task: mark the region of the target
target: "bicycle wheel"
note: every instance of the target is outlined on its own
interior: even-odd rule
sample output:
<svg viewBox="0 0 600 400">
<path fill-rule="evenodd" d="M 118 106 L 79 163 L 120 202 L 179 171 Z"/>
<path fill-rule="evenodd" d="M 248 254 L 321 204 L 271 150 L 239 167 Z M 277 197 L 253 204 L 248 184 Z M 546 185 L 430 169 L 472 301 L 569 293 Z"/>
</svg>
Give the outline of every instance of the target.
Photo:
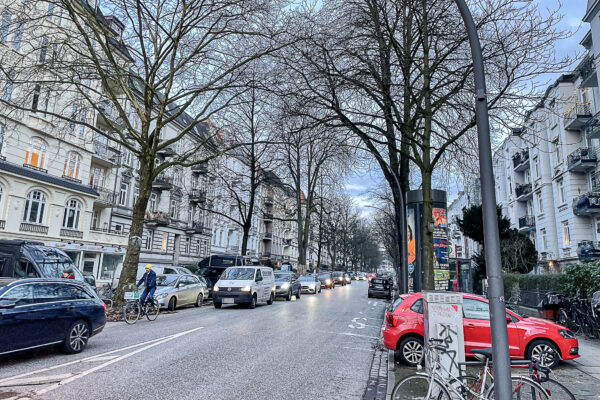
<svg viewBox="0 0 600 400">
<path fill-rule="evenodd" d="M 485 386 L 482 391 L 483 383 L 479 376 L 474 376 L 467 375 L 452 379 L 449 381 L 448 385 L 461 395 L 464 400 L 475 400 L 484 399 L 489 389 L 491 381 L 489 377 L 486 380 Z"/>
<path fill-rule="evenodd" d="M 123 317 L 124 321 L 128 324 L 132 324 L 136 323 L 140 316 L 141 308 L 137 301 L 130 301 L 125 304 L 123 311 Z"/>
<path fill-rule="evenodd" d="M 160 311 L 160 307 L 158 302 L 155 298 L 154 301 L 154 306 L 151 305 L 149 301 L 146 304 L 146 313 L 145 311 L 146 316 L 149 321 L 154 321 L 157 317 Z"/>
<path fill-rule="evenodd" d="M 512 390 L 512 394 L 511 399 L 516 400 L 547 400 L 550 398 L 547 392 L 541 385 L 530 378 L 523 376 L 511 376 Z M 486 396 L 487 399 L 495 399 L 494 388 L 494 383 L 490 387 Z"/>
<path fill-rule="evenodd" d="M 395 385 L 391 395 L 391 400 L 450 400 L 449 394 L 446 388 L 436 379 L 431 380 L 427 375 L 418 374 L 414 374 L 406 377 L 401 380 Z"/>
<path fill-rule="evenodd" d="M 544 388 L 550 399 L 555 400 L 561 399 L 562 400 L 576 400 L 575 396 L 563 385 L 557 381 L 552 379 L 548 379 L 547 381 L 541 383 L 541 386 Z"/>
</svg>

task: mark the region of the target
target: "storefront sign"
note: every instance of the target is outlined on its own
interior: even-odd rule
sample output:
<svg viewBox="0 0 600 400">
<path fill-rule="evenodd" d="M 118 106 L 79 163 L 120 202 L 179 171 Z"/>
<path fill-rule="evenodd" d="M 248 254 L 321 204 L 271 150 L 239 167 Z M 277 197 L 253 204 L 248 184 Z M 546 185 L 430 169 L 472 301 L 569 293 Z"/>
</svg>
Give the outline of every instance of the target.
<svg viewBox="0 0 600 400">
<path fill-rule="evenodd" d="M 113 253 L 124 254 L 127 250 L 123 248 L 108 247 L 95 245 L 91 245 L 74 243 L 54 242 L 50 242 L 48 246 L 59 248 L 63 250 L 76 251 L 85 251 L 107 253 Z"/>
</svg>

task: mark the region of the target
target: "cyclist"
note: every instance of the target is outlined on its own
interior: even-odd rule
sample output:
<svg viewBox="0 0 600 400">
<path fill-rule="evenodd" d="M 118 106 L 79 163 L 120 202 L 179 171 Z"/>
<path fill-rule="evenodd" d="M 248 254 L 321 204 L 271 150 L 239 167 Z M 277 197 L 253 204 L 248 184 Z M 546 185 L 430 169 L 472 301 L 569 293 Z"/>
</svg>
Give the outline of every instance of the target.
<svg viewBox="0 0 600 400">
<path fill-rule="evenodd" d="M 151 305 L 155 306 L 153 296 L 157 286 L 156 281 L 156 273 L 152 269 L 151 263 L 145 266 L 145 273 L 137 284 L 138 287 L 143 284 L 145 285 L 144 291 L 140 297 L 140 303 L 143 308 L 147 295 Z"/>
</svg>

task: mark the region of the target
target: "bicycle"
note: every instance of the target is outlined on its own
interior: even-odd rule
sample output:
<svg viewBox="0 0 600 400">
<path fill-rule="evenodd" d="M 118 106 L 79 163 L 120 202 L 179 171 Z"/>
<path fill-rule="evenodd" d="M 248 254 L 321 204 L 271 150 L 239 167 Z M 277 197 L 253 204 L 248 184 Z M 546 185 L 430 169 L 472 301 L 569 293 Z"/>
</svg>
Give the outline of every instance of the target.
<svg viewBox="0 0 600 400">
<path fill-rule="evenodd" d="M 425 354 L 429 368 L 429 372 L 419 371 L 400 380 L 393 388 L 391 399 L 396 400 L 473 400 L 494 399 L 494 384 L 489 369 L 485 369 L 483 382 L 478 391 L 469 388 L 467 384 L 462 382 L 468 378 L 454 376 L 441 364 L 439 352 L 446 352 L 445 347 L 439 345 L 444 341 L 437 339 L 429 339 L 429 345 L 425 349 Z M 540 384 L 525 376 L 511 376 L 513 398 L 521 400 L 548 400 L 549 396 Z M 490 378 L 490 386 L 486 385 L 486 380 Z M 450 375 L 450 379 L 445 377 Z"/>
<path fill-rule="evenodd" d="M 154 302 L 153 306 L 148 299 L 147 299 L 144 305 L 141 304 L 139 292 L 125 292 L 125 300 L 128 300 L 123 308 L 123 318 L 126 323 L 131 325 L 137 322 L 141 318 L 145 316 L 150 321 L 155 321 L 160 311 L 160 306 L 157 299 L 153 298 Z"/>
</svg>

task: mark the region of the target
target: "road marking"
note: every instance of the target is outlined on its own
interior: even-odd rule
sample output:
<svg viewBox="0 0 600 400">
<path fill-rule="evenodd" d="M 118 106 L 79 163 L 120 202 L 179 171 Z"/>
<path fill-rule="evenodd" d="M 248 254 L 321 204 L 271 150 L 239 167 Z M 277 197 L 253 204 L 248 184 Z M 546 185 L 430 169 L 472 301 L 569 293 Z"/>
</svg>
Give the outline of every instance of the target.
<svg viewBox="0 0 600 400">
<path fill-rule="evenodd" d="M 172 340 L 204 328 L 202 327 L 196 328 L 165 337 L 161 340 L 155 342 L 113 359 L 63 380 L 48 387 L 33 392 L 34 395 L 41 395 L 84 377 L 119 361 L 126 359 L 136 354 Z M 26 399 L 30 397 L 26 395 L 22 396 L 20 395 L 6 400 L 19 399 Z"/>
<path fill-rule="evenodd" d="M 346 333 L 337 333 L 341 335 L 342 335 L 358 337 L 363 337 L 373 339 L 378 339 L 378 337 L 365 335 L 352 333 L 348 332 Z"/>
<path fill-rule="evenodd" d="M 37 377 L 16 379 L 10 380 L 0 384 L 0 388 L 4 387 L 19 386 L 38 385 L 57 382 L 69 378 L 74 375 L 71 373 L 66 374 Z"/>
<path fill-rule="evenodd" d="M 342 347 L 345 349 L 355 350 L 362 351 L 372 352 L 374 350 L 372 349 L 366 349 L 351 347 Z"/>
</svg>

